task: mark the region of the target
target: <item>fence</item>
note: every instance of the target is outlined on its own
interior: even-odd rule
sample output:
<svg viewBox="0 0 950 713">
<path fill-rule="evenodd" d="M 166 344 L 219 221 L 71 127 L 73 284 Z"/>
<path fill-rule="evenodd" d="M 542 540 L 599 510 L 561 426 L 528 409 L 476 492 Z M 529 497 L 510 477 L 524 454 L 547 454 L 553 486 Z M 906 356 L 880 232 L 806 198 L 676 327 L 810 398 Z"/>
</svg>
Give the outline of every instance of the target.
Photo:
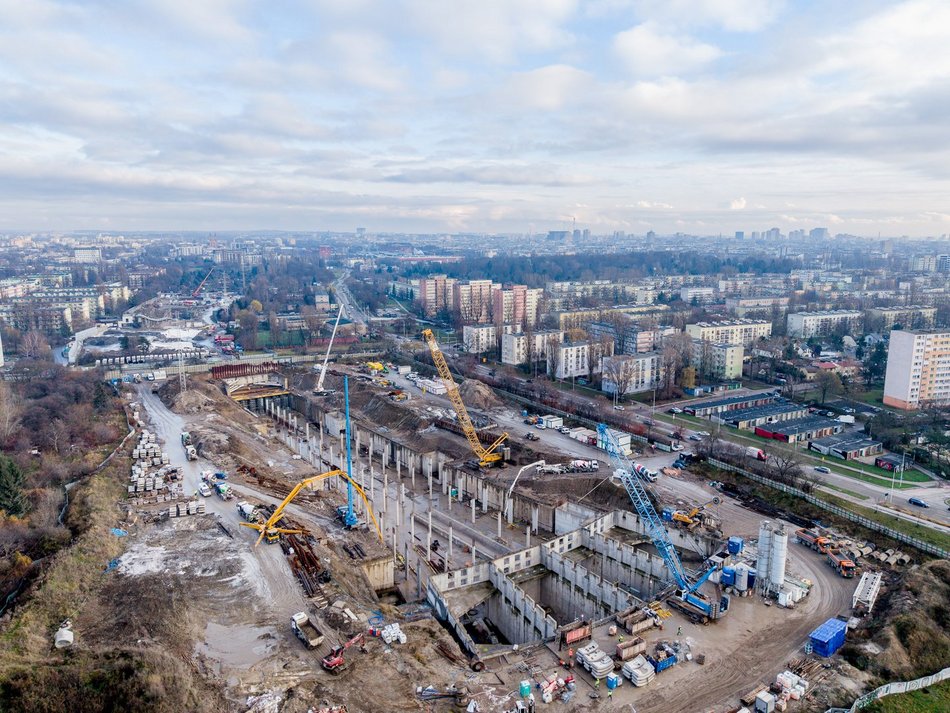
<svg viewBox="0 0 950 713">
<path fill-rule="evenodd" d="M 885 535 L 890 538 L 913 547 L 923 552 L 942 558 L 948 558 L 950 552 L 932 544 L 893 529 L 882 524 L 793 487 L 773 481 L 731 464 L 715 459 L 710 458 L 707 462 L 721 469 L 737 473 L 751 480 L 802 499 L 822 509 L 849 520 L 868 529 Z"/>
<path fill-rule="evenodd" d="M 889 695 L 905 693 L 925 688 L 950 678 L 950 668 L 946 668 L 936 673 L 912 681 L 888 683 L 862 696 L 855 701 L 850 708 L 829 708 L 825 713 L 852 713 L 866 707 L 878 699 Z"/>
</svg>

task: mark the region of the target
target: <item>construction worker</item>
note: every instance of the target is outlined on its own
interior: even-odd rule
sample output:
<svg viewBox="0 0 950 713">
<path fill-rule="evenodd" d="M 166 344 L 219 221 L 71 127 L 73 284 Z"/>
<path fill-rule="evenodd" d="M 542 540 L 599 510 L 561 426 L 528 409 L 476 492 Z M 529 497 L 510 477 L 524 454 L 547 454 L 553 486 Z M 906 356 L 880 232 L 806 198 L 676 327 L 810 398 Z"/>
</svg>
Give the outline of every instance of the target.
<svg viewBox="0 0 950 713">
<path fill-rule="evenodd" d="M 568 669 L 572 669 L 574 665 L 574 651 L 572 647 L 569 647 L 568 654 Z"/>
<path fill-rule="evenodd" d="M 600 681 L 600 679 L 595 677 L 594 680 L 594 687 L 595 689 L 599 689 Z"/>
<path fill-rule="evenodd" d="M 608 699 L 612 700 L 613 690 L 614 689 L 608 689 Z"/>
<path fill-rule="evenodd" d="M 624 639 L 624 637 L 622 633 L 621 632 L 618 638 L 618 643 L 623 643 Z"/>
<path fill-rule="evenodd" d="M 682 634 L 682 626 L 680 625 L 677 630 L 677 637 L 680 637 Z"/>
</svg>

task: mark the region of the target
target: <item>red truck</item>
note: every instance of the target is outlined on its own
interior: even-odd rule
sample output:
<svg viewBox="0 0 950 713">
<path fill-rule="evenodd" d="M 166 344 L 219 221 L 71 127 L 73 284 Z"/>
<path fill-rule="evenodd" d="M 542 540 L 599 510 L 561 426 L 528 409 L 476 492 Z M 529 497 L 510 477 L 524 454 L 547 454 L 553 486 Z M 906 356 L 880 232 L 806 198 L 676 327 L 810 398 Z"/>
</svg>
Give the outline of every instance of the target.
<svg viewBox="0 0 950 713">
<path fill-rule="evenodd" d="M 813 530 L 800 529 L 796 531 L 796 536 L 799 542 L 823 554 L 827 554 L 828 550 L 834 545 L 833 541 L 829 538 L 821 535 L 817 532 Z"/>
<path fill-rule="evenodd" d="M 856 566 L 855 562 L 848 557 L 842 550 L 830 549 L 827 553 L 828 562 L 843 578 L 853 578 L 855 574 Z"/>
</svg>

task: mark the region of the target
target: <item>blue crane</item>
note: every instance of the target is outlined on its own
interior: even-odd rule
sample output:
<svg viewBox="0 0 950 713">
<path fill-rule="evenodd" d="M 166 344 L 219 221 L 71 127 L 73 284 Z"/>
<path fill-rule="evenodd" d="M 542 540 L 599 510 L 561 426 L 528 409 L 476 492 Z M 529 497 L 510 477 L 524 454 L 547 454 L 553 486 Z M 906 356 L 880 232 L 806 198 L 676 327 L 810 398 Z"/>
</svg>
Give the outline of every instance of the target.
<svg viewBox="0 0 950 713">
<path fill-rule="evenodd" d="M 625 488 L 639 515 L 646 526 L 651 540 L 670 571 L 678 588 L 677 595 L 680 608 L 691 614 L 697 613 L 706 620 L 720 618 L 729 607 L 729 597 L 724 595 L 718 604 L 712 603 L 698 590 L 716 570 L 714 565 L 693 582 L 686 571 L 664 525 L 637 474 L 642 468 L 633 463 L 619 445 L 613 433 L 606 424 L 598 424 L 597 430 L 605 449 L 618 468 L 616 474 Z"/>
</svg>

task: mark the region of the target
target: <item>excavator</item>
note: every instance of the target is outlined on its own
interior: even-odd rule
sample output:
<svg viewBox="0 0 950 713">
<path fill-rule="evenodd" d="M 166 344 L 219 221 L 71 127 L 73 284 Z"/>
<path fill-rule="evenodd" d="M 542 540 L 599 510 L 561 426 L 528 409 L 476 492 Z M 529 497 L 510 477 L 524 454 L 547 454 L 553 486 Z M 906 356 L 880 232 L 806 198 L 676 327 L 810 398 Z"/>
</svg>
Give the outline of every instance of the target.
<svg viewBox="0 0 950 713">
<path fill-rule="evenodd" d="M 365 635 L 361 632 L 354 636 L 347 642 L 332 649 L 328 655 L 322 659 L 321 663 L 323 668 L 331 673 L 337 674 L 342 672 L 348 666 L 344 655 L 346 650 L 353 646 L 358 644 L 362 647 L 365 642 Z"/>
<path fill-rule="evenodd" d="M 254 546 L 258 546 L 265 537 L 268 543 L 275 543 L 279 541 L 281 535 L 304 533 L 301 529 L 282 528 L 277 526 L 285 509 L 298 494 L 301 490 L 325 479 L 338 476 L 348 481 L 362 498 L 381 541 L 383 536 L 371 507 L 362 488 L 350 479 L 345 472 L 339 469 L 335 469 L 328 472 L 302 480 L 294 487 L 269 517 L 265 518 L 261 515 L 258 522 L 240 522 L 241 526 L 259 531 L 260 535 Z"/>
<path fill-rule="evenodd" d="M 711 505 L 719 505 L 721 501 L 719 497 L 715 497 L 709 502 L 693 507 L 690 511 L 678 510 L 673 512 L 672 517 L 673 521 L 684 525 L 689 529 L 691 529 L 699 524 L 696 518 L 698 514 L 705 510 L 705 508 Z"/>
<path fill-rule="evenodd" d="M 482 444 L 460 395 L 456 384 L 448 367 L 447 363 L 431 329 L 423 329 L 422 335 L 430 350 L 436 367 L 446 389 L 446 393 L 455 408 L 459 424 L 473 452 L 478 457 L 479 467 L 486 468 L 502 464 L 504 459 L 504 451 L 500 449 L 505 440 L 509 437 L 508 433 L 504 433 L 493 443 L 487 447 Z"/>
</svg>

